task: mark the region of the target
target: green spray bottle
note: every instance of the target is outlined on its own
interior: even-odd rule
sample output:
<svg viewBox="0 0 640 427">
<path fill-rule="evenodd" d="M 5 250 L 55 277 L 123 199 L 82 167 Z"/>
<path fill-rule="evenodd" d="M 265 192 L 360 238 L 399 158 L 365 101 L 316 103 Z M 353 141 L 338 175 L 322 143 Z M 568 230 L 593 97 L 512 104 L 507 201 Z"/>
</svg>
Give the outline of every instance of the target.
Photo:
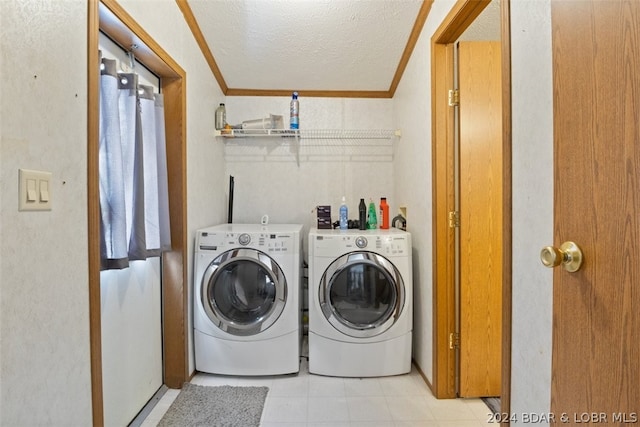
<svg viewBox="0 0 640 427">
<path fill-rule="evenodd" d="M 369 209 L 368 216 L 368 229 L 377 229 L 377 224 L 376 207 L 373 201 L 370 199 Z"/>
</svg>

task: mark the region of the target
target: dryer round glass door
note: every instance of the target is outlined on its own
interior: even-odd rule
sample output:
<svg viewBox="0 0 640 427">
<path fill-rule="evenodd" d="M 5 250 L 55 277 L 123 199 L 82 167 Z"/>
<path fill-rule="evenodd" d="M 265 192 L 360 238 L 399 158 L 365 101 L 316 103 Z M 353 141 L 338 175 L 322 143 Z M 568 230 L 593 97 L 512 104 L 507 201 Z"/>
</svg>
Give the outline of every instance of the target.
<svg viewBox="0 0 640 427">
<path fill-rule="evenodd" d="M 201 290 L 201 300 L 205 311 L 212 322 L 223 331 L 238 336 L 246 336 L 258 334 L 273 325 L 281 314 L 286 304 L 287 288 L 286 279 L 281 269 L 275 261 L 265 253 L 252 249 L 242 248 L 230 250 L 220 255 L 209 264 L 203 276 Z"/>
<path fill-rule="evenodd" d="M 319 301 L 324 316 L 337 330 L 351 337 L 364 338 L 380 334 L 392 327 L 399 317 L 404 307 L 405 295 L 404 283 L 398 270 L 389 260 L 375 253 L 362 251 L 345 254 L 332 262 L 323 274 L 319 288 Z"/>
</svg>

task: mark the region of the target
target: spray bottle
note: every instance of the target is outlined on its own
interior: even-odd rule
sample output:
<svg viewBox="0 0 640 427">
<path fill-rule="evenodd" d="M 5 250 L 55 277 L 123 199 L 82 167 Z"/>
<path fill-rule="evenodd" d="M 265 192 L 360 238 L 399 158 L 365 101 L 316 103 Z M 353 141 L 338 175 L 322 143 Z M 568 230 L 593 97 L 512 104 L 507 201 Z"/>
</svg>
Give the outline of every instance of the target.
<svg viewBox="0 0 640 427">
<path fill-rule="evenodd" d="M 348 208 L 346 204 L 346 199 L 344 195 L 342 198 L 342 202 L 339 211 L 339 225 L 341 230 L 347 230 L 348 228 Z"/>
<path fill-rule="evenodd" d="M 299 129 L 299 107 L 298 92 L 293 92 L 292 97 L 290 104 L 290 129 Z"/>
<path fill-rule="evenodd" d="M 375 229 L 377 228 L 377 224 L 376 207 L 373 201 L 370 199 L 368 218 L 368 229 Z"/>
</svg>

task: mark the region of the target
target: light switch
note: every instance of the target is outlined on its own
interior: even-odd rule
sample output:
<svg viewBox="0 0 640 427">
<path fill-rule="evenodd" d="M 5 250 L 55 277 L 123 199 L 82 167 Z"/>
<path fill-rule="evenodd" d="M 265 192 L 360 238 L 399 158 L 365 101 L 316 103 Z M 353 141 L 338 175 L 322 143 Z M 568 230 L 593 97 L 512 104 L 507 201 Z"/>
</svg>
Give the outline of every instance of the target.
<svg viewBox="0 0 640 427">
<path fill-rule="evenodd" d="M 19 197 L 19 211 L 40 211 L 51 210 L 51 198 L 52 200 L 51 190 L 52 174 L 49 172 L 24 169 L 19 169 L 19 187 L 18 191 Z"/>
<path fill-rule="evenodd" d="M 42 180 L 42 179 L 39 181 L 40 185 L 40 202 L 44 203 L 48 203 L 49 201 L 49 181 L 47 180 Z"/>
<path fill-rule="evenodd" d="M 27 196 L 26 200 L 27 204 L 29 204 L 37 202 L 36 191 L 36 180 L 34 179 L 27 179 Z"/>
</svg>

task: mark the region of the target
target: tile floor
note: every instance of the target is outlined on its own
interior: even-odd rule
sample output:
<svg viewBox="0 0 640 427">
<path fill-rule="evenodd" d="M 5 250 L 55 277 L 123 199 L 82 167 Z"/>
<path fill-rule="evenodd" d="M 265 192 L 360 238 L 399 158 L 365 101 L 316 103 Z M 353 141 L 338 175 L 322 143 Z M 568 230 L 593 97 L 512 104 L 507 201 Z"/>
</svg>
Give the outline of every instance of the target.
<svg viewBox="0 0 640 427">
<path fill-rule="evenodd" d="M 368 378 L 340 378 L 320 376 L 309 374 L 306 359 L 302 359 L 300 374 L 294 375 L 249 378 L 221 376 L 197 373 L 191 382 L 195 384 L 211 386 L 225 385 L 248 386 L 265 386 L 269 387 L 260 427 L 453 427 L 477 427 L 496 424 L 488 424 L 489 410 L 481 399 L 470 399 L 436 400 L 415 368 L 409 374 L 390 377 Z M 141 427 L 155 427 L 177 395 L 180 390 L 169 390 L 163 397 L 143 423 Z"/>
</svg>

